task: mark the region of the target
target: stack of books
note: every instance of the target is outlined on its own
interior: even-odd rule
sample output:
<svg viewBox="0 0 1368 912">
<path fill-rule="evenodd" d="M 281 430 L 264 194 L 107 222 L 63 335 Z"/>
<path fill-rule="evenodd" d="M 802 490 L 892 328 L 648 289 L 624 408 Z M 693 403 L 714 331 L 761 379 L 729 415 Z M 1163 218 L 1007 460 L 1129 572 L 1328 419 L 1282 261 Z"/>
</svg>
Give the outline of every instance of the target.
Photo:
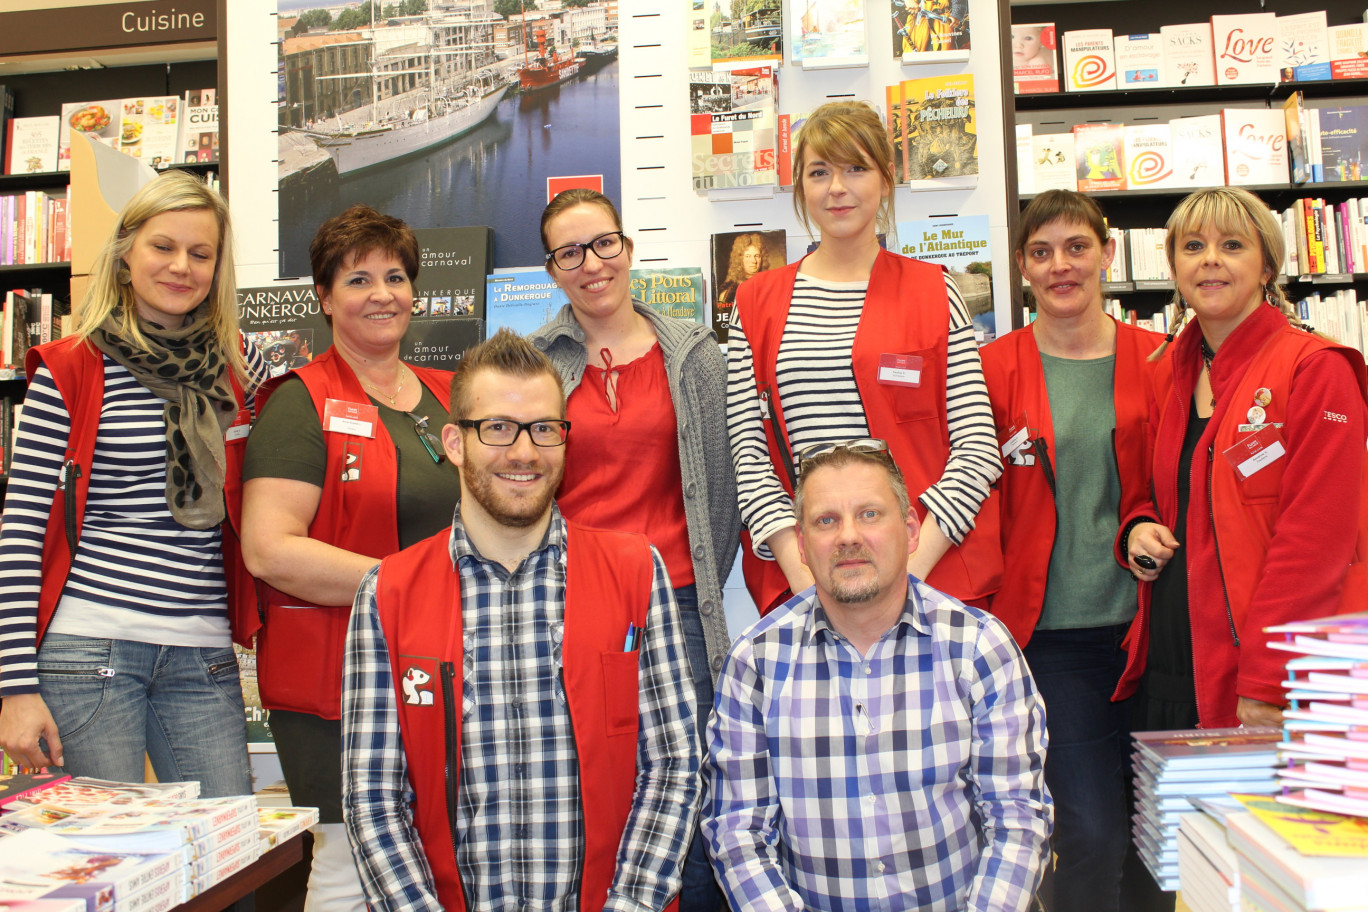
<svg viewBox="0 0 1368 912">
<path fill-rule="evenodd" d="M 15 773 L 0 774 L 0 812 L 9 809 L 10 805 L 72 779 L 69 775 L 44 772 L 34 773 Z"/>
<path fill-rule="evenodd" d="M 53 899 L 81 898 L 88 912 L 125 912 L 169 909 L 201 893 L 252 864 L 266 851 L 318 821 L 316 809 L 283 807 L 259 809 L 255 795 L 204 799 L 182 796 L 199 790 L 197 783 L 127 784 L 76 778 L 23 797 L 0 820 L 4 860 L 0 862 L 0 903 Z"/>
<path fill-rule="evenodd" d="M 1284 789 L 1279 802 L 1359 817 L 1368 817 L 1368 612 L 1295 623 L 1269 628 L 1269 632 L 1282 635 L 1269 646 L 1298 654 L 1287 664 L 1289 709 L 1285 712 L 1283 756 L 1288 763 L 1279 780 Z"/>
<path fill-rule="evenodd" d="M 1290 806 L 1271 800 L 1242 796 L 1246 810 L 1227 817 L 1227 837 L 1237 859 L 1241 908 L 1255 912 L 1319 912 L 1323 910 L 1351 912 L 1368 910 L 1368 837 L 1359 820 Z"/>
<path fill-rule="evenodd" d="M 1136 749 L 1133 755 L 1136 797 L 1133 833 L 1139 854 L 1162 890 L 1177 890 L 1179 879 L 1179 831 L 1182 815 L 1194 810 L 1193 799 L 1223 797 L 1231 792 L 1269 794 L 1277 790 L 1278 743 L 1282 735 L 1281 728 L 1271 727 L 1135 732 Z"/>
<path fill-rule="evenodd" d="M 1225 819 L 1233 808 L 1210 806 L 1199 799 L 1203 812 L 1183 813 L 1180 818 L 1178 846 L 1178 862 L 1181 885 L 1181 897 L 1191 912 L 1239 912 L 1241 906 L 1239 872 L 1236 854 L 1228 843 Z"/>
</svg>

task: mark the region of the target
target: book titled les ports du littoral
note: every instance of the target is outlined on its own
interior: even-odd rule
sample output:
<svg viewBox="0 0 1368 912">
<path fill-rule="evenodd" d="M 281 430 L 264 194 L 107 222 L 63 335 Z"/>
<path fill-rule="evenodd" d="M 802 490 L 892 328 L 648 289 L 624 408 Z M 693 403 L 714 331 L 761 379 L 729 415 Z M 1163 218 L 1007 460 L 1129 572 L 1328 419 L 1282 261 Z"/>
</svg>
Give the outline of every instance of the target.
<svg viewBox="0 0 1368 912">
<path fill-rule="evenodd" d="M 708 310 L 702 269 L 698 267 L 666 267 L 662 268 L 633 268 L 630 272 L 630 287 L 632 297 L 641 301 L 663 316 L 699 323 L 706 324 Z"/>
</svg>

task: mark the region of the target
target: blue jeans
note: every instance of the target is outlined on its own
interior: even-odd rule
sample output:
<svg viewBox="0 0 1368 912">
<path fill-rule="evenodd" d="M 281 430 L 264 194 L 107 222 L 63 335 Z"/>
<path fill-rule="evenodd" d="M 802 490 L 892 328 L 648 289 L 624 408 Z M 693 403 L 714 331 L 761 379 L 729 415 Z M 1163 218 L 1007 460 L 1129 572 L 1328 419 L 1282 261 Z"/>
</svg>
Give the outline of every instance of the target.
<svg viewBox="0 0 1368 912">
<path fill-rule="evenodd" d="M 1038 690 L 1044 700 L 1049 740 L 1044 775 L 1055 803 L 1056 819 L 1052 846 L 1057 857 L 1052 875 L 1048 867 L 1041 894 L 1050 912 L 1117 912 L 1122 894 L 1122 869 L 1128 846 L 1129 706 L 1109 701 L 1125 666 L 1126 654 L 1120 647 L 1128 625 L 1066 630 L 1036 630 L 1024 651 Z"/>
<path fill-rule="evenodd" d="M 696 693 L 695 715 L 700 743 L 706 754 L 706 724 L 713 705 L 713 682 L 702 623 L 699 615 L 696 585 L 688 585 L 674 590 L 683 629 L 686 652 Z M 682 885 L 679 897 L 679 912 L 718 912 L 723 906 L 723 896 L 716 882 L 701 834 L 696 825 L 689 847 L 682 873 Z"/>
<path fill-rule="evenodd" d="M 203 797 L 251 794 L 244 711 L 236 657 L 231 646 L 210 648 L 171 646 L 50 633 L 43 639 L 37 656 L 41 693 L 60 731 L 65 772 L 73 775 L 134 782 L 144 782 L 145 755 L 149 756 L 159 782 L 199 780 Z"/>
</svg>

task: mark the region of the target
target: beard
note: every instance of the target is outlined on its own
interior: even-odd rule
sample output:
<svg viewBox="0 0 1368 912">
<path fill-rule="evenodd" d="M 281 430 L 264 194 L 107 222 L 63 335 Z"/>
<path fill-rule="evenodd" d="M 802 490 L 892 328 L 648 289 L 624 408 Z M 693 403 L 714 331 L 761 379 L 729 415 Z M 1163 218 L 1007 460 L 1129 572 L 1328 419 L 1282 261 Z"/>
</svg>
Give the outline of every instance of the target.
<svg viewBox="0 0 1368 912">
<path fill-rule="evenodd" d="M 838 562 L 854 558 L 873 562 L 873 555 L 862 546 L 838 551 L 831 557 L 829 590 L 831 597 L 840 604 L 856 604 L 871 601 L 881 593 L 877 574 L 872 578 L 841 579 L 841 572 L 837 567 Z"/>
<path fill-rule="evenodd" d="M 467 495 L 482 507 L 487 515 L 500 525 L 512 528 L 526 528 L 534 525 L 544 518 L 553 500 L 563 473 L 563 467 L 553 471 L 544 470 L 541 489 L 523 494 L 509 494 L 496 491 L 494 487 L 494 474 L 486 466 L 477 467 L 468 463 L 460 470 L 462 481 Z M 515 472 L 519 470 L 514 464 L 506 472 Z"/>
</svg>

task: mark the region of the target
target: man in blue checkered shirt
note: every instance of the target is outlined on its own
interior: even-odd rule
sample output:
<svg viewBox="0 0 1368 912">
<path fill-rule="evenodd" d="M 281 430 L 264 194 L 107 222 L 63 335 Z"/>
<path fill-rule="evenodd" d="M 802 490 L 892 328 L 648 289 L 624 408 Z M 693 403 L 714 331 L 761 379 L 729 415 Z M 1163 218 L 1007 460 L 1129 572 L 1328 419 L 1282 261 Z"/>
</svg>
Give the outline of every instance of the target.
<svg viewBox="0 0 1368 912">
<path fill-rule="evenodd" d="M 1002 623 L 933 589 L 906 573 L 907 558 L 917 549 L 919 525 L 904 483 L 883 441 L 870 439 L 815 446 L 799 455 L 795 510 L 799 548 L 816 584 L 753 625 L 732 647 L 717 684 L 715 710 L 708 725 L 702 829 L 732 912 L 767 910 L 968 910 L 1001 912 L 1030 909 L 1048 850 L 1054 810 L 1043 779 L 1046 735 L 1044 711 L 1021 653 Z"/>
</svg>

